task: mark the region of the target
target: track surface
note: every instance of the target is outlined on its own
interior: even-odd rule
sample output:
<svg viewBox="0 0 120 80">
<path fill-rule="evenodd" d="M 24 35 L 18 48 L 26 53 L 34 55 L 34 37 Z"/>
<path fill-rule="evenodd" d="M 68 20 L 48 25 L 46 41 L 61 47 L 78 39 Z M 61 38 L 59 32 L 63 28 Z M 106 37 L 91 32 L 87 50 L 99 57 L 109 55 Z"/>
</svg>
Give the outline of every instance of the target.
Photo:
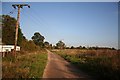
<svg viewBox="0 0 120 80">
<path fill-rule="evenodd" d="M 48 61 L 46 67 L 44 71 L 43 78 L 78 78 L 82 80 L 93 80 L 91 77 L 86 74 L 82 72 L 73 65 L 66 61 L 58 55 L 56 54 L 54 54 L 48 50 L 47 49 L 48 55 Z"/>
</svg>

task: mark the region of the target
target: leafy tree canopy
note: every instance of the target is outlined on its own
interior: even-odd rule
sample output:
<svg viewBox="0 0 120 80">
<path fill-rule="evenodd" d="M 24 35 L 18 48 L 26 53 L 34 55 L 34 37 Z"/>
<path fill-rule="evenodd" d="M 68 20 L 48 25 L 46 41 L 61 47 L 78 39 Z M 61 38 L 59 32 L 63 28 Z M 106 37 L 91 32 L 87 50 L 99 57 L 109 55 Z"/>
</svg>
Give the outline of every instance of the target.
<svg viewBox="0 0 120 80">
<path fill-rule="evenodd" d="M 42 36 L 39 32 L 35 32 L 34 35 L 33 37 L 32 35 L 32 39 L 36 45 L 40 45 L 38 46 L 43 47 L 44 43 L 44 38 L 45 40 L 44 36 Z"/>
<path fill-rule="evenodd" d="M 44 41 L 44 46 L 47 47 L 51 46 L 48 44 L 50 43 L 46 41 L 45 43 Z"/>
<path fill-rule="evenodd" d="M 15 33 L 16 19 L 15 18 L 8 15 L 2 15 L 2 43 L 4 44 L 8 44 L 9 46 L 9 44 L 13 45 L 15 41 Z M 20 46 L 22 41 L 23 35 L 19 25 L 18 32 L 18 40 L 17 45 L 19 45 Z"/>
<path fill-rule="evenodd" d="M 61 41 L 58 41 L 58 43 L 56 43 L 56 47 L 60 49 L 66 48 L 65 47 L 65 43 Z"/>
</svg>

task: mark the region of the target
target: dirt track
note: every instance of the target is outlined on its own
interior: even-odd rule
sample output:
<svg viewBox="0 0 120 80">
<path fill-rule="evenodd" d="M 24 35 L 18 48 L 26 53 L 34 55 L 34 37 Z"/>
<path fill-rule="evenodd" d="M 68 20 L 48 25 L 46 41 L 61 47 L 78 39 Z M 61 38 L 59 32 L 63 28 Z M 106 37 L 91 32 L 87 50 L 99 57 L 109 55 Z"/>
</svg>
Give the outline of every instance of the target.
<svg viewBox="0 0 120 80">
<path fill-rule="evenodd" d="M 66 61 L 58 55 L 56 54 L 54 54 L 48 50 L 47 49 L 48 55 L 48 61 L 46 67 L 44 71 L 43 78 L 78 78 L 82 80 L 92 80 L 94 79 L 90 79 L 92 78 L 79 70 L 73 65 Z"/>
</svg>

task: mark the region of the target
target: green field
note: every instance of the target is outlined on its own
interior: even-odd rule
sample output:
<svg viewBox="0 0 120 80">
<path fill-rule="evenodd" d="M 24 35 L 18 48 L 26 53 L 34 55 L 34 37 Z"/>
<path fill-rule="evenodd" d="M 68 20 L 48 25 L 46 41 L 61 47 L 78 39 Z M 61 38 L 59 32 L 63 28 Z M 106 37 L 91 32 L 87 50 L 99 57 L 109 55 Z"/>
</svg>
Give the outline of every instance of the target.
<svg viewBox="0 0 120 80">
<path fill-rule="evenodd" d="M 56 53 L 63 57 L 63 58 L 69 62 L 70 62 L 76 66 L 81 70 L 82 70 L 87 73 L 93 76 L 96 76 L 98 79 L 103 80 L 120 80 L 120 63 L 119 65 L 120 59 L 120 55 L 117 50 L 87 50 L 71 49 L 66 49 L 62 50 L 52 50 L 52 52 Z"/>
<path fill-rule="evenodd" d="M 2 61 L 2 78 L 41 78 L 43 74 L 44 69 L 46 65 L 47 59 L 47 52 L 43 51 L 45 52 L 36 51 L 38 52 L 31 53 L 27 54 L 29 53 L 22 55 L 18 55 L 16 59 L 13 58 L 9 56 L 3 58 Z"/>
</svg>

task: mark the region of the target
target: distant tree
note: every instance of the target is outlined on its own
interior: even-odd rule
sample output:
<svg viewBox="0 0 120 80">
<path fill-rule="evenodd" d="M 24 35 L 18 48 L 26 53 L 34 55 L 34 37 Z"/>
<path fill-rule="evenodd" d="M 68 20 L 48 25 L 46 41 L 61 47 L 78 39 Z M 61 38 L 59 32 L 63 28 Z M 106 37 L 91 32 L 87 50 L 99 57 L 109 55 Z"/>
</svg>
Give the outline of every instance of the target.
<svg viewBox="0 0 120 80">
<path fill-rule="evenodd" d="M 78 46 L 80 47 L 76 47 L 76 49 L 82 49 L 82 46 Z"/>
<path fill-rule="evenodd" d="M 82 49 L 82 46 L 79 46 L 79 49 Z"/>
<path fill-rule="evenodd" d="M 51 43 L 50 46 L 51 50 L 53 48 Z"/>
<path fill-rule="evenodd" d="M 7 44 L 12 44 L 13 45 L 15 41 L 15 33 L 16 19 L 12 17 L 11 17 L 8 15 L 2 15 L 2 43 Z M 20 27 L 19 25 L 18 32 L 18 38 L 17 45 L 21 45 L 22 40 L 23 36 L 22 32 L 20 28 Z"/>
<path fill-rule="evenodd" d="M 110 49 L 115 50 L 117 50 L 113 47 Z"/>
<path fill-rule="evenodd" d="M 44 46 L 45 48 L 49 48 L 50 47 L 49 42 L 45 41 L 47 42 L 44 42 Z"/>
<path fill-rule="evenodd" d="M 61 41 L 58 41 L 58 43 L 56 43 L 56 47 L 59 49 L 61 49 L 65 48 L 65 43 Z"/>
<path fill-rule="evenodd" d="M 52 47 L 53 49 L 57 49 L 59 48 L 55 45 L 53 45 Z"/>
<path fill-rule="evenodd" d="M 66 49 L 71 49 L 68 47 L 66 47 Z"/>
<path fill-rule="evenodd" d="M 35 32 L 34 35 L 33 37 L 32 35 L 32 39 L 36 45 L 40 45 L 38 46 L 42 47 L 44 46 L 44 38 L 45 40 L 44 36 L 42 36 L 39 32 Z"/>
<path fill-rule="evenodd" d="M 86 49 L 85 45 L 84 47 L 83 45 L 82 49 Z"/>
<path fill-rule="evenodd" d="M 71 49 L 74 49 L 74 46 L 71 46 Z"/>
</svg>

